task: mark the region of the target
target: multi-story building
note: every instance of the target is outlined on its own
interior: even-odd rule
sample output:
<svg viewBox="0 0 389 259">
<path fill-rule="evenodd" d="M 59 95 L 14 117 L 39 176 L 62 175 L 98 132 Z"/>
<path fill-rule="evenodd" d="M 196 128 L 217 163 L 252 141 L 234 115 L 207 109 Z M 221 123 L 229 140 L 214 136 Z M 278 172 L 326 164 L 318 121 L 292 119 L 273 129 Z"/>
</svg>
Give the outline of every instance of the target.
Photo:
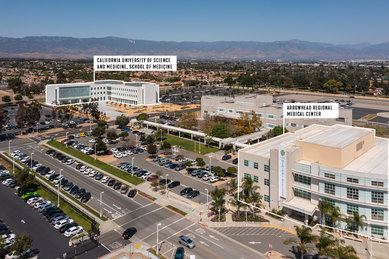
<svg viewBox="0 0 389 259">
<path fill-rule="evenodd" d="M 79 83 L 57 84 L 46 85 L 46 104 L 51 105 L 76 104 L 94 101 L 107 101 L 137 106 L 142 105 L 153 105 L 159 103 L 159 86 L 153 83 L 137 82 L 127 82 L 116 80 L 104 80 L 95 82 Z"/>
<path fill-rule="evenodd" d="M 263 204 L 267 210 L 282 210 L 293 217 L 298 217 L 304 220 L 318 219 L 320 215 L 317 205 L 320 199 L 326 198 L 340 209 L 341 214 L 351 217 L 357 212 L 366 216 L 365 224 L 362 233 L 388 238 L 388 175 L 389 139 L 376 137 L 374 129 L 355 127 L 343 125 L 326 126 L 322 125 L 312 125 L 292 133 L 287 133 L 239 150 L 238 155 L 239 159 L 238 170 L 240 183 L 244 177 L 250 177 L 259 188 L 258 190 L 263 196 Z M 347 223 L 341 222 L 336 222 L 337 226 L 345 228 Z M 328 217 L 324 220 L 328 222 L 332 219 Z"/>
<path fill-rule="evenodd" d="M 201 113 L 203 117 L 206 113 L 211 116 L 216 116 L 235 119 L 239 117 L 242 113 L 250 113 L 253 111 L 260 116 L 263 128 L 273 129 L 275 126 L 282 125 L 283 121 L 283 105 L 281 104 L 273 103 L 273 96 L 269 95 L 245 95 L 243 96 L 230 97 L 218 96 L 203 96 L 201 100 Z M 339 108 L 339 118 L 335 119 L 285 119 L 285 127 L 291 132 L 301 129 L 313 124 L 332 125 L 337 124 L 352 125 L 352 109 Z"/>
</svg>

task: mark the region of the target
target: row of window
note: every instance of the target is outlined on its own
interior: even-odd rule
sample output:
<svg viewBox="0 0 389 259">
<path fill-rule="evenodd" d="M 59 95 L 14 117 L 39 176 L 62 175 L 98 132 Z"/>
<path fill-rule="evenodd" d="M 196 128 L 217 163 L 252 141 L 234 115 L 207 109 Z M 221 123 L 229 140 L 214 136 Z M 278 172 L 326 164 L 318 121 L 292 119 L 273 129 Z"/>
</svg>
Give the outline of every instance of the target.
<svg viewBox="0 0 389 259">
<path fill-rule="evenodd" d="M 104 94 L 105 96 L 106 92 L 91 92 L 91 95 L 97 95 Z"/>
<path fill-rule="evenodd" d="M 248 160 L 244 160 L 244 166 L 250 167 L 255 169 L 259 169 L 259 164 L 256 162 Z M 270 172 L 270 166 L 265 164 L 264 165 L 264 171 L 266 172 Z"/>
<path fill-rule="evenodd" d="M 383 204 L 384 202 L 384 192 L 372 191 L 371 194 L 371 202 L 374 203 L 378 203 Z M 349 187 L 348 189 L 347 187 L 347 198 L 357 200 L 359 200 L 359 189 Z M 327 183 L 325 183 L 324 186 L 324 192 L 328 194 L 335 195 L 335 184 Z M 295 180 L 296 182 L 296 178 L 295 176 Z"/>
<path fill-rule="evenodd" d="M 255 175 L 247 174 L 249 173 L 244 173 L 244 177 L 248 177 L 253 179 L 254 182 L 258 183 L 259 181 L 259 177 Z M 266 186 L 270 186 L 270 180 L 266 178 L 264 178 L 264 185 Z"/>
<path fill-rule="evenodd" d="M 294 177 L 295 182 L 297 182 L 302 183 L 307 185 L 311 185 L 311 178 L 303 175 L 297 174 L 295 174 Z"/>
<path fill-rule="evenodd" d="M 371 185 L 374 186 L 380 187 L 384 187 L 384 182 L 382 181 L 371 181 Z M 359 184 L 359 179 L 351 177 L 347 177 L 347 182 L 352 183 Z M 324 175 L 325 178 L 333 179 L 337 179 L 336 178 L 335 174 L 325 172 Z"/>
<path fill-rule="evenodd" d="M 123 91 L 126 92 L 132 92 L 134 93 L 138 91 L 136 89 L 124 88 L 126 87 L 120 88 L 116 87 L 112 87 L 112 90 L 115 90 L 123 92 Z"/>
<path fill-rule="evenodd" d="M 239 114 L 246 113 L 251 114 L 253 113 L 248 111 L 236 110 L 236 111 L 233 109 L 218 107 L 218 109 L 217 109 L 219 113 L 222 113 L 235 114 L 235 113 Z M 275 120 L 277 119 L 277 115 L 270 114 L 266 114 L 266 119 Z M 260 118 L 264 118 L 264 113 L 256 113 Z M 280 119 L 284 118 L 283 117 L 283 115 L 280 115 Z"/>
<path fill-rule="evenodd" d="M 91 87 L 91 90 L 105 90 L 105 87 Z"/>
</svg>

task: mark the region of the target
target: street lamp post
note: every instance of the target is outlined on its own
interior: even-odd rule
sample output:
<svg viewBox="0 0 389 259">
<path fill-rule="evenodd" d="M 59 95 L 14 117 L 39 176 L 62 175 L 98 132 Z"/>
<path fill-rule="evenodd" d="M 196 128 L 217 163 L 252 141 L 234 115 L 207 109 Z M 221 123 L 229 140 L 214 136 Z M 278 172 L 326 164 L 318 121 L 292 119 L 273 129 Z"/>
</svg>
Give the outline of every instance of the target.
<svg viewBox="0 0 389 259">
<path fill-rule="evenodd" d="M 102 194 L 104 194 L 104 192 L 100 192 L 100 217 L 102 217 Z"/>
<path fill-rule="evenodd" d="M 32 164 L 33 158 L 32 160 L 33 157 L 32 156 L 34 153 L 32 151 L 31 156 L 30 168 L 32 171 Z"/>
<path fill-rule="evenodd" d="M 220 226 L 220 209 L 218 209 L 219 215 L 219 228 Z"/>
<path fill-rule="evenodd" d="M 67 138 L 68 132 L 66 132 L 66 140 Z M 68 143 L 67 145 L 68 141 L 66 144 L 66 147 L 68 147 Z"/>
<path fill-rule="evenodd" d="M 11 140 L 7 141 L 9 142 L 8 149 L 8 155 L 11 155 L 10 150 L 10 143 L 13 141 Z"/>
<path fill-rule="evenodd" d="M 162 223 L 158 223 L 157 226 L 157 249 L 156 247 L 157 254 L 158 259 L 159 257 L 159 235 L 158 237 L 159 231 L 159 227 L 161 224 Z"/>
<path fill-rule="evenodd" d="M 206 200 L 207 212 L 207 216 L 209 211 L 209 207 L 208 200 L 209 200 L 208 197 L 208 190 L 209 189 L 205 188 L 206 194 Z"/>
<path fill-rule="evenodd" d="M 132 161 L 131 159 L 132 163 L 131 164 L 132 168 L 131 166 L 131 172 L 133 176 L 134 170 L 134 157 L 132 157 Z"/>
<path fill-rule="evenodd" d="M 13 159 L 13 175 L 15 172 L 14 167 L 15 169 L 14 157 L 12 157 Z"/>
<path fill-rule="evenodd" d="M 57 200 L 57 207 L 59 207 L 59 194 L 60 190 L 61 180 L 58 182 Z M 60 169 L 59 174 L 60 172 L 60 176 L 59 176 L 61 179 L 62 172 L 63 169 Z"/>
<path fill-rule="evenodd" d="M 97 156 L 96 147 L 97 146 L 96 143 L 97 145 L 96 141 L 94 145 L 95 149 L 95 161 L 97 158 Z"/>
<path fill-rule="evenodd" d="M 161 144 L 162 146 L 163 138 L 163 133 L 162 129 L 160 129 L 161 133 Z"/>
<path fill-rule="evenodd" d="M 168 188 L 168 184 L 167 180 L 168 174 L 166 174 L 166 179 L 165 183 L 166 187 L 166 197 L 168 197 L 168 192 L 167 194 Z"/>
<path fill-rule="evenodd" d="M 247 225 L 247 207 L 245 211 L 246 213 L 246 227 Z"/>
</svg>

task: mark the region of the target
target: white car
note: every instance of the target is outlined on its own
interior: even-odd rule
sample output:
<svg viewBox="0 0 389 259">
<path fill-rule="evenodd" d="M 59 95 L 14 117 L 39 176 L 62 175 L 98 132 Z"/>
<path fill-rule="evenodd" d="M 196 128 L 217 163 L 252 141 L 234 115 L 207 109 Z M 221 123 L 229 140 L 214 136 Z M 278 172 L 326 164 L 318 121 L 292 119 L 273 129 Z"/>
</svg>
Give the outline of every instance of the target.
<svg viewBox="0 0 389 259">
<path fill-rule="evenodd" d="M 121 153 L 122 157 L 127 157 L 128 154 L 125 152 L 123 152 Z"/>
<path fill-rule="evenodd" d="M 45 176 L 47 180 L 48 179 L 54 174 L 55 174 L 55 171 L 54 170 L 50 170 Z"/>
<path fill-rule="evenodd" d="M 43 201 L 45 200 L 41 197 L 36 197 L 38 198 L 29 204 L 31 206 L 29 207 L 34 207 L 37 202 Z"/>
<path fill-rule="evenodd" d="M 102 183 L 106 183 L 111 179 L 107 176 L 104 176 L 102 179 Z"/>
<path fill-rule="evenodd" d="M 212 183 L 214 183 L 220 180 L 221 179 L 217 176 L 214 176 L 210 177 L 209 181 Z"/>
<path fill-rule="evenodd" d="M 5 186 L 6 185 L 13 181 L 13 179 L 11 178 L 7 179 L 2 182 Z"/>
<path fill-rule="evenodd" d="M 151 176 L 152 173 L 150 172 L 146 172 L 145 174 L 141 176 L 142 179 L 146 179 L 150 176 Z"/>
<path fill-rule="evenodd" d="M 92 139 L 89 140 L 90 143 L 95 143 L 96 141 L 96 140 L 92 138 Z"/>
<path fill-rule="evenodd" d="M 74 221 L 71 219 L 64 219 L 62 220 L 61 220 L 54 225 L 55 229 L 58 229 L 66 224 L 71 223 Z"/>
<path fill-rule="evenodd" d="M 114 157 L 119 159 L 122 158 L 122 154 L 120 153 L 116 153 L 114 156 Z"/>
<path fill-rule="evenodd" d="M 126 151 L 127 155 L 130 156 L 134 154 L 130 151 Z"/>
<path fill-rule="evenodd" d="M 118 151 L 117 148 L 111 148 L 110 151 L 113 152 L 117 152 Z"/>
<path fill-rule="evenodd" d="M 87 168 L 87 166 L 83 165 L 82 167 L 81 165 L 80 172 L 84 172 Z"/>
<path fill-rule="evenodd" d="M 29 205 L 30 205 L 38 200 L 40 197 L 35 197 L 33 198 L 32 198 L 26 201 L 28 202 L 25 202 Z"/>
<path fill-rule="evenodd" d="M 67 237 L 71 237 L 82 232 L 83 230 L 84 229 L 80 226 L 77 226 L 69 228 L 67 231 L 65 231 L 64 235 Z"/>
<path fill-rule="evenodd" d="M 46 201 L 43 199 L 36 201 L 33 206 L 36 210 L 37 209 L 42 205 L 46 204 Z"/>
<path fill-rule="evenodd" d="M 69 165 L 73 164 L 75 161 L 76 160 L 70 159 L 67 161 L 66 160 L 66 164 Z"/>
<path fill-rule="evenodd" d="M 92 171 L 89 173 L 89 177 L 95 177 L 97 173 L 96 171 Z"/>
</svg>

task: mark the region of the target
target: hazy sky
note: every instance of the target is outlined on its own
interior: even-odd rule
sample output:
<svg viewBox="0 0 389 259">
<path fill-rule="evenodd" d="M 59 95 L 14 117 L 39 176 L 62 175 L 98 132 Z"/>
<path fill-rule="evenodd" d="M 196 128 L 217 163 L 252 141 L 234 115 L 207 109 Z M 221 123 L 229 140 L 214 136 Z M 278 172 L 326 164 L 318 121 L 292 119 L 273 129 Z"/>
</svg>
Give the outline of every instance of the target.
<svg viewBox="0 0 389 259">
<path fill-rule="evenodd" d="M 35 1 L 1 0 L 0 5 L 0 36 L 12 37 L 39 36 L 105 37 L 114 36 L 135 39 L 174 41 L 271 41 L 297 39 L 310 41 L 343 44 L 349 44 L 365 42 L 378 43 L 389 41 L 389 0 L 367 0 L 363 1 L 355 0 L 312 0 L 308 1 L 290 0 L 237 0 L 233 1 L 227 0 L 193 0 L 162 0 L 158 1 L 138 0 L 112 0 L 108 1 L 90 0 Z"/>
</svg>

